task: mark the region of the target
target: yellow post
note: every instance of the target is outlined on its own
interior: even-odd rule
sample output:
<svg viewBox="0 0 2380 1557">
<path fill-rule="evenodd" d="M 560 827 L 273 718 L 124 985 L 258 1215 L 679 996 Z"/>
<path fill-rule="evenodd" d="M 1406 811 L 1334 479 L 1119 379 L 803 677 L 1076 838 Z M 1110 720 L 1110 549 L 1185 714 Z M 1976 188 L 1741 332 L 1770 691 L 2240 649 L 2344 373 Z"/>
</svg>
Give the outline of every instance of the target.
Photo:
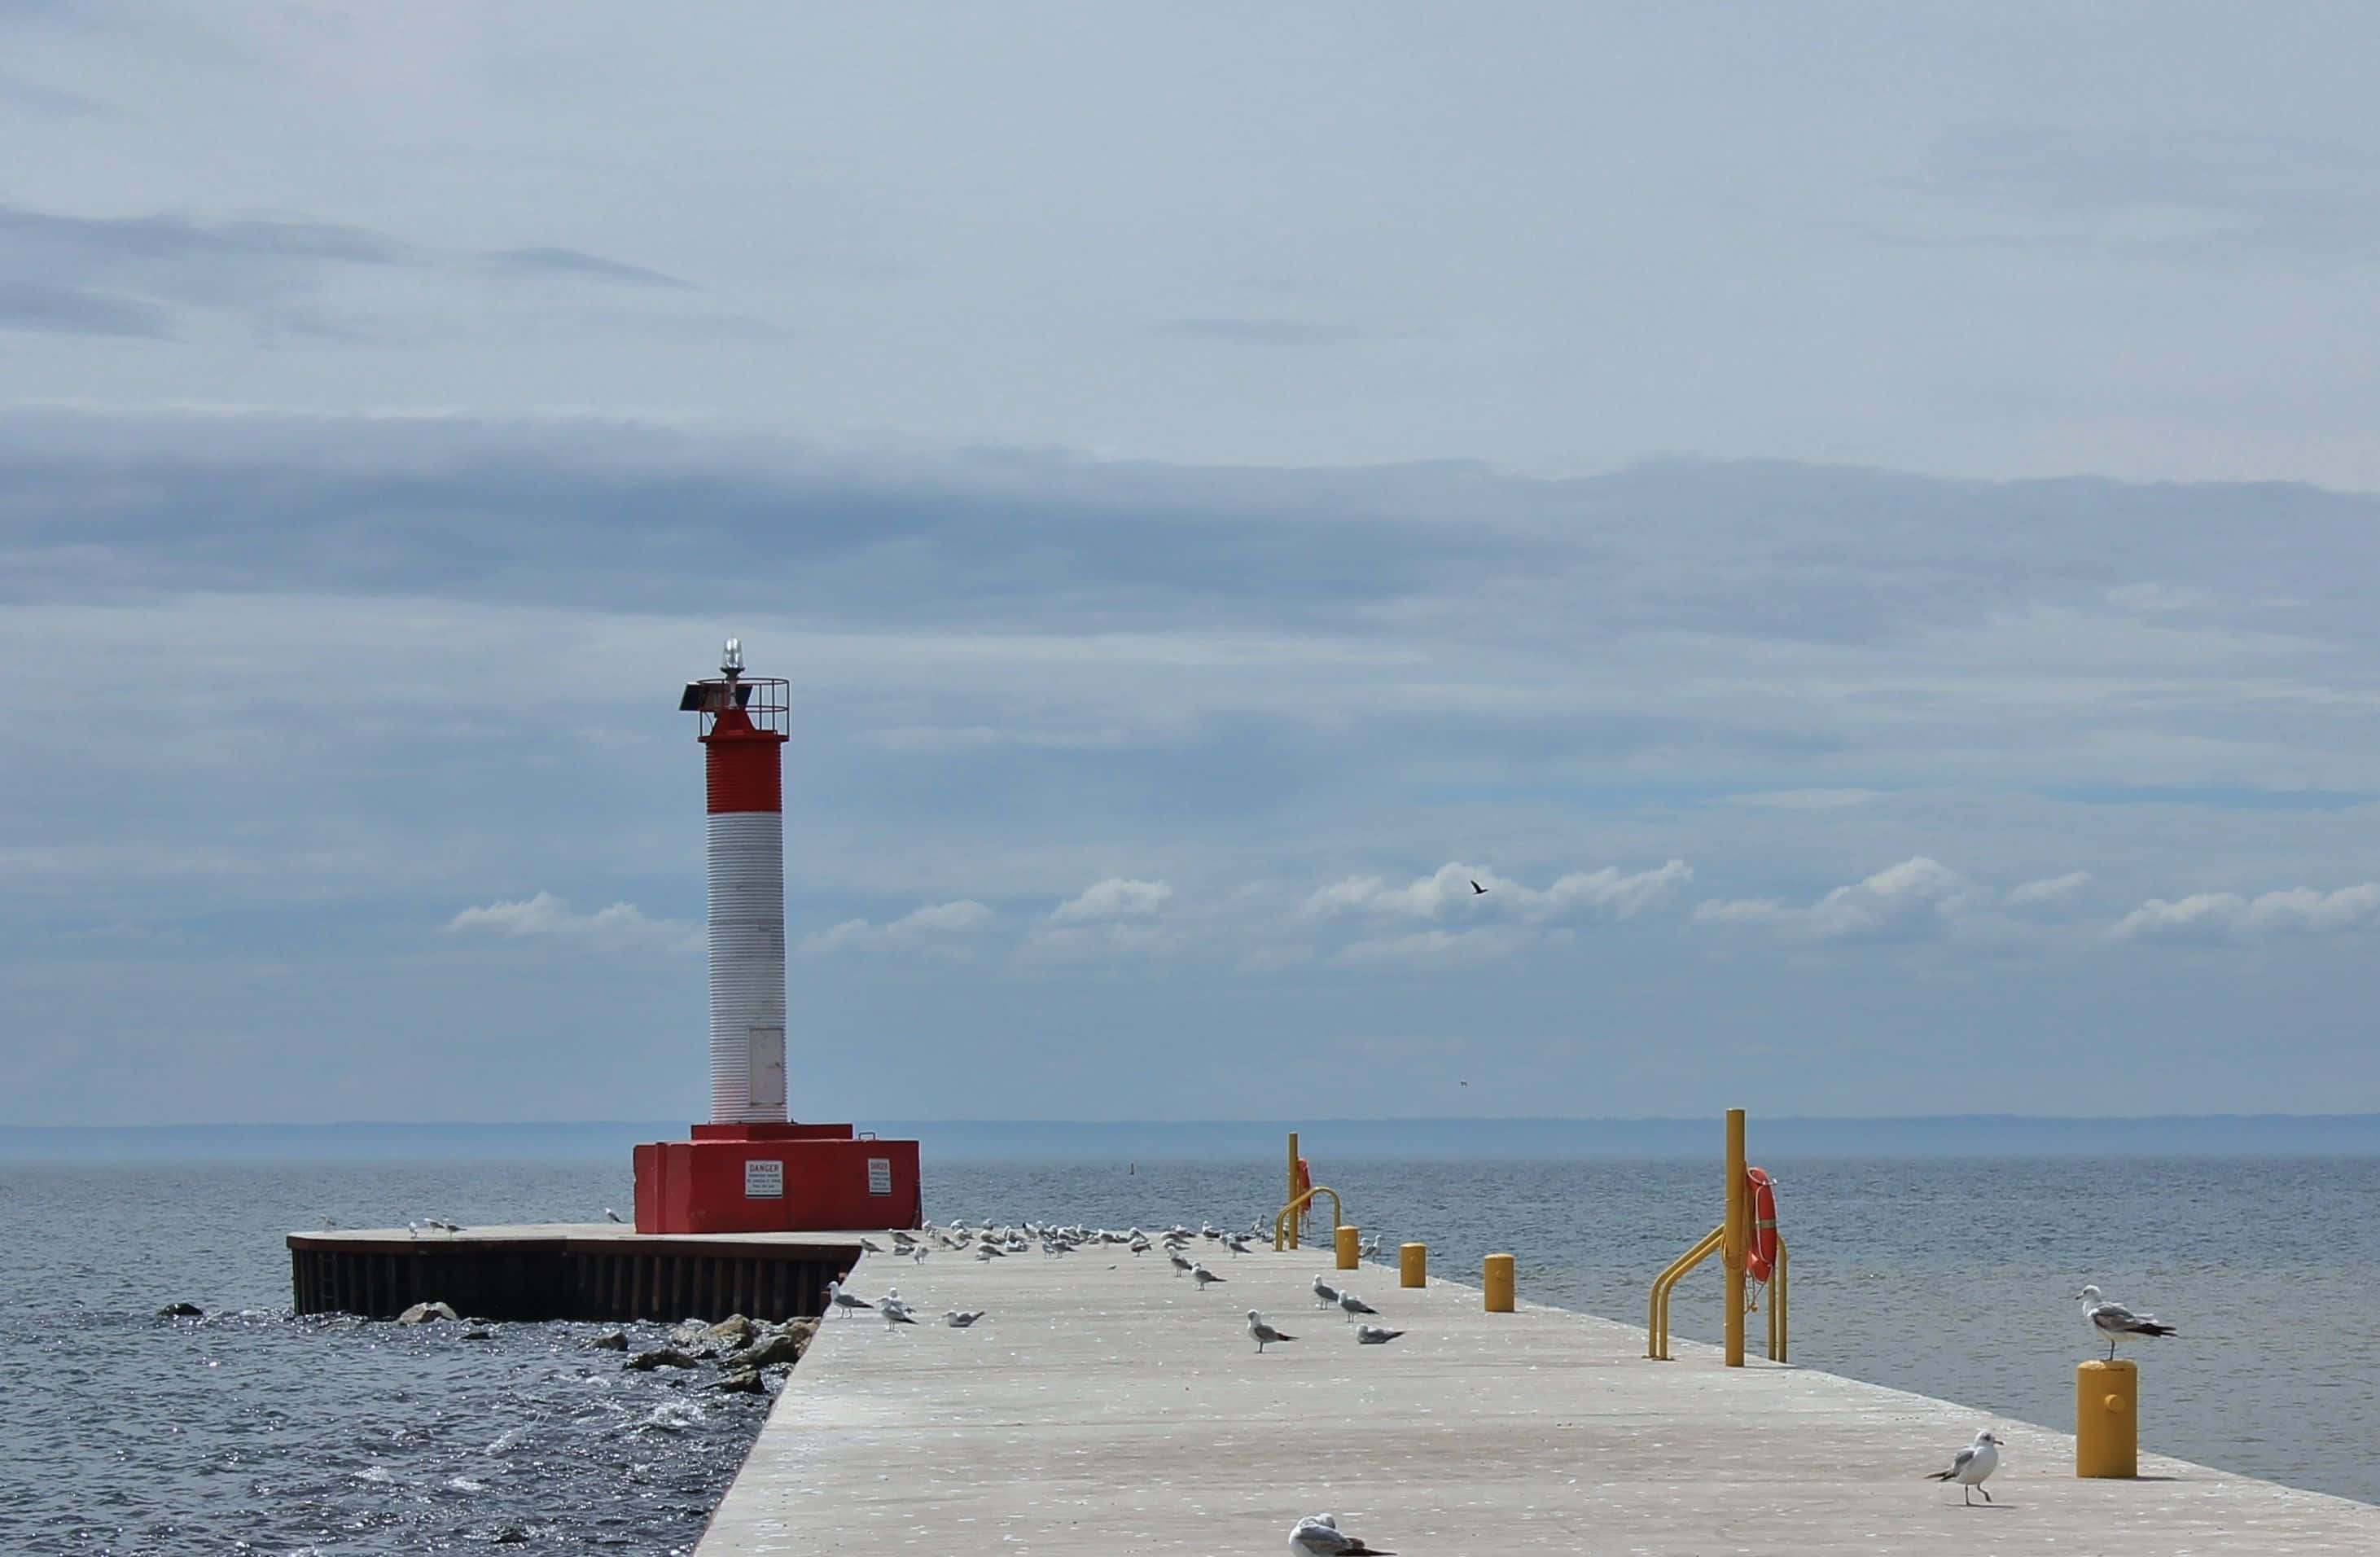
<svg viewBox="0 0 2380 1557">
<path fill-rule="evenodd" d="M 1335 1228 L 1336 1268 L 1343 1271 L 1359 1269 L 1360 1261 L 1359 1230 L 1355 1226 L 1341 1224 Z"/>
<path fill-rule="evenodd" d="M 1483 1271 L 1483 1307 L 1486 1312 L 1514 1312 L 1514 1257 L 1509 1253 L 1493 1253 L 1485 1257 Z"/>
<path fill-rule="evenodd" d="M 2076 1372 L 2076 1475 L 2081 1478 L 2134 1478 L 2137 1474 L 2137 1365 L 2131 1359 L 2092 1359 L 2079 1364 Z"/>
<path fill-rule="evenodd" d="M 1425 1243 L 1408 1242 L 1400 1246 L 1400 1285 L 1405 1288 L 1422 1288 L 1427 1286 L 1427 1250 Z"/>
<path fill-rule="evenodd" d="M 1725 1126 L 1725 1213 L 1722 1258 L 1725 1273 L 1723 1287 L 1725 1309 L 1725 1366 L 1741 1368 L 1745 1364 L 1745 1309 L 1744 1273 L 1749 1243 L 1750 1222 L 1744 1135 L 1744 1110 L 1728 1109 Z"/>
<path fill-rule="evenodd" d="M 1286 1187 L 1284 1204 L 1293 1202 L 1298 1195 L 1297 1181 L 1297 1166 L 1299 1159 L 1298 1132 L 1288 1133 Z M 1294 1249 L 1299 1247 L 1299 1224 L 1303 1219 L 1303 1210 L 1292 1213 L 1288 1221 L 1286 1243 L 1289 1248 Z"/>
</svg>

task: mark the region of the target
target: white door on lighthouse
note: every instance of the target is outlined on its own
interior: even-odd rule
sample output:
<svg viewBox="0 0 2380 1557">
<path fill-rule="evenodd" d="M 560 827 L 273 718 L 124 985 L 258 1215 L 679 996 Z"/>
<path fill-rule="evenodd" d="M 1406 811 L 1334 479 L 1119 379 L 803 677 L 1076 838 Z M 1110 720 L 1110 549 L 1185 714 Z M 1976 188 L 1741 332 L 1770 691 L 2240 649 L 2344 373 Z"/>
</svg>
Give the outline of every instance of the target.
<svg viewBox="0 0 2380 1557">
<path fill-rule="evenodd" d="M 752 1026 L 748 1030 L 748 1099 L 752 1109 L 771 1111 L 782 1116 L 785 1104 L 784 1028 L 781 1026 Z"/>
</svg>

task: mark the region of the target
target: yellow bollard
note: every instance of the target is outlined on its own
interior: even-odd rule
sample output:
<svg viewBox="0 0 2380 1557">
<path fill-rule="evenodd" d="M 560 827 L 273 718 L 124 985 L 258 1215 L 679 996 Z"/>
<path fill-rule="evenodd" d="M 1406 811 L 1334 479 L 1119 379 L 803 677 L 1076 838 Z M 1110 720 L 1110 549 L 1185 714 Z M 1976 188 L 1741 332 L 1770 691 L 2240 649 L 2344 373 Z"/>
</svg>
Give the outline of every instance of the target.
<svg viewBox="0 0 2380 1557">
<path fill-rule="evenodd" d="M 1485 1257 L 1483 1271 L 1483 1306 L 1486 1312 L 1514 1312 L 1514 1257 L 1509 1253 L 1493 1253 Z"/>
<path fill-rule="evenodd" d="M 1360 1262 L 1359 1229 L 1354 1226 L 1342 1224 L 1335 1228 L 1336 1268 L 1342 1271 L 1358 1269 Z"/>
<path fill-rule="evenodd" d="M 1406 1288 L 1421 1288 L 1427 1286 L 1427 1247 L 1422 1242 L 1407 1242 L 1400 1246 L 1400 1285 Z"/>
<path fill-rule="evenodd" d="M 2076 1475 L 2081 1478 L 2132 1478 L 2137 1476 L 2138 1447 L 2137 1394 L 2137 1364 L 2130 1359 L 2092 1359 L 2079 1364 L 2076 1372 Z"/>
<path fill-rule="evenodd" d="M 1724 1231 L 1721 1252 L 1723 1270 L 1724 1366 L 1744 1367 L 1745 1339 L 1745 1270 L 1751 1230 L 1744 1131 L 1745 1116 L 1742 1109 L 1728 1109 L 1725 1115 Z"/>
</svg>

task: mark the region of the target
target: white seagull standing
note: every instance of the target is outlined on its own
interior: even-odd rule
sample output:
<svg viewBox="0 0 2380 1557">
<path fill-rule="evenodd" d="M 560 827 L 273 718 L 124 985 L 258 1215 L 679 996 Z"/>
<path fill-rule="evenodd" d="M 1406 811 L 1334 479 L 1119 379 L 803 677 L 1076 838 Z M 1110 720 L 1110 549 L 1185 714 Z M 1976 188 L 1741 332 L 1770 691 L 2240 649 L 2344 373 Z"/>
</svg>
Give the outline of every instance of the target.
<svg viewBox="0 0 2380 1557">
<path fill-rule="evenodd" d="M 1341 1290 L 1338 1298 L 1338 1305 L 1351 1321 L 1359 1315 L 1377 1315 L 1378 1311 L 1350 1290 Z"/>
<path fill-rule="evenodd" d="M 1294 1341 L 1294 1336 L 1280 1331 L 1265 1320 L 1259 1310 L 1247 1310 L 1248 1332 L 1257 1342 L 1260 1355 L 1268 1343 Z"/>
<path fill-rule="evenodd" d="M 1956 1482 L 1962 1486 L 1962 1504 L 1972 1506 L 1970 1490 L 1982 1492 L 1988 1504 L 1994 1501 L 1982 1484 L 1996 1471 L 1998 1461 L 1998 1441 L 1989 1429 L 1978 1431 L 1970 1445 L 1958 1451 L 1949 1467 L 1928 1475 L 1928 1478 L 1945 1482 Z"/>
<path fill-rule="evenodd" d="M 856 1309 L 872 1309 L 875 1306 L 864 1299 L 843 1290 L 839 1281 L 830 1283 L 828 1290 L 828 1303 L 832 1308 L 848 1313 Z"/>
<path fill-rule="evenodd" d="M 1225 1280 L 1213 1272 L 1202 1263 L 1195 1263 L 1189 1273 L 1200 1291 L 1210 1284 L 1223 1283 Z"/>
<path fill-rule="evenodd" d="M 2085 1305 L 2084 1315 L 2095 1332 L 2108 1342 L 2108 1360 L 2114 1360 L 2117 1341 L 2138 1336 L 2168 1336 L 2178 1333 L 2176 1328 L 2157 1322 L 2153 1316 L 2136 1314 L 2124 1305 L 2103 1299 L 2099 1289 L 2095 1285 L 2084 1285 L 2075 1296 Z"/>
<path fill-rule="evenodd" d="M 1288 1539 L 1289 1549 L 1299 1557 L 1393 1557 L 1393 1553 L 1383 1549 L 1370 1548 L 1360 1539 L 1342 1533 L 1337 1527 L 1335 1514 L 1326 1514 L 1304 1517 L 1294 1526 Z"/>
<path fill-rule="evenodd" d="M 1312 1289 L 1318 1299 L 1318 1306 L 1327 1308 L 1337 1304 L 1340 1299 L 1339 1290 L 1326 1281 L 1324 1277 L 1318 1274 L 1313 1279 Z"/>
</svg>

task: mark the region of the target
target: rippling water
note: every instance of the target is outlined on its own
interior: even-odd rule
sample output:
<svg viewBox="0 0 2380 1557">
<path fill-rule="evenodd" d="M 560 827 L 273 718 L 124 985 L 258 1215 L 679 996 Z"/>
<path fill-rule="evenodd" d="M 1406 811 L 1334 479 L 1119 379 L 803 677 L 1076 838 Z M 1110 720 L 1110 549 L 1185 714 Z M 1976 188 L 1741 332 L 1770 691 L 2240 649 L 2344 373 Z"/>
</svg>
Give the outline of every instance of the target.
<svg viewBox="0 0 2380 1557">
<path fill-rule="evenodd" d="M 504 1325 L 490 1341 L 465 1342 L 456 1329 L 289 1319 L 284 1233 L 330 1214 L 345 1225 L 391 1225 L 428 1214 L 470 1222 L 585 1219 L 627 1197 L 625 1164 L 211 1165 L 0 1168 L 0 1551 L 12 1554 L 688 1551 L 766 1413 L 766 1399 L 706 1392 L 709 1374 L 624 1373 L 616 1355 L 581 1350 L 592 1325 Z M 2069 1424 L 2072 1364 L 2090 1350 L 2070 1294 L 2085 1280 L 2181 1326 L 2181 1338 L 2142 1348 L 2143 1439 L 2151 1448 L 2290 1483 L 2380 1502 L 2380 1468 L 2364 1446 L 2380 1413 L 2380 1342 L 2367 1303 L 2380 1267 L 2380 1161 L 1855 1162 L 1772 1164 L 1794 1264 L 1794 1360 L 2055 1426 Z M 1640 1321 L 1649 1276 L 1717 1219 L 1717 1173 L 1697 1163 L 1363 1162 L 1318 1164 L 1366 1229 L 1428 1242 L 1439 1272 L 1469 1277 L 1490 1248 L 1516 1253 L 1524 1295 Z M 929 1163 L 929 1212 L 1160 1225 L 1177 1220 L 1240 1224 L 1279 1200 L 1272 1163 Z M 1709 1339 L 1718 1332 L 1717 1276 L 1706 1269 L 1679 1292 L 1679 1332 Z M 158 1320 L 153 1310 L 177 1298 L 208 1308 L 204 1321 Z M 930 1262 L 913 1275 L 920 1306 L 930 1308 Z"/>
</svg>

